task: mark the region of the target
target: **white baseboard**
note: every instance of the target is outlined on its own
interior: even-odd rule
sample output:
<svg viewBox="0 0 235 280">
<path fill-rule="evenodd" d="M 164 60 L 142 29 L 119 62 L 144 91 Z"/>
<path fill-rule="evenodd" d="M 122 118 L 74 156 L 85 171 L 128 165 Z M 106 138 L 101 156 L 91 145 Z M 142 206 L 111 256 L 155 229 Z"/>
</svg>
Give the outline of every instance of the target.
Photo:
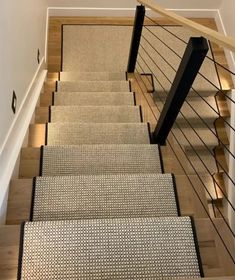
<svg viewBox="0 0 235 280">
<path fill-rule="evenodd" d="M 45 53 L 44 55 L 46 66 L 47 64 L 48 55 L 47 57 L 48 54 L 48 44 L 49 28 L 49 9 L 47 9 L 46 22 L 45 38 Z"/>
<path fill-rule="evenodd" d="M 19 154 L 33 114 L 40 94 L 43 88 L 44 82 L 47 74 L 47 70 L 45 70 L 45 59 L 43 58 L 29 86 L 24 99 L 20 107 L 7 135 L 1 150 L 0 159 L 0 184 L 1 188 L 0 195 L 0 223 L 4 223 L 4 219 L 6 210 L 6 202 L 9 185 Z"/>
<path fill-rule="evenodd" d="M 133 17 L 135 14 L 135 8 L 109 8 L 89 7 L 50 7 L 48 8 L 49 16 L 77 16 L 84 17 L 88 16 L 95 17 Z M 218 10 L 214 9 L 167 9 L 185 17 L 189 17 L 202 18 L 210 17 L 214 18 Z M 159 15 L 149 9 L 146 9 L 148 15 L 155 17 Z"/>
</svg>

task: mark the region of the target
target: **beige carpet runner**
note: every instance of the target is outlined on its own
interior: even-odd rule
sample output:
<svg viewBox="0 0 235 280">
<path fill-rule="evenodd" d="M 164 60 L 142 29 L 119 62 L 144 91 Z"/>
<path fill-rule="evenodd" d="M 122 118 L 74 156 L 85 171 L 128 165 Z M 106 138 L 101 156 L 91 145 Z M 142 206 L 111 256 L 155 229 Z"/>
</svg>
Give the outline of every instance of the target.
<svg viewBox="0 0 235 280">
<path fill-rule="evenodd" d="M 142 114 L 141 107 L 137 106 L 50 106 L 50 120 L 52 123 L 63 122 L 68 122 L 89 123 L 137 123 L 142 121 Z"/>
<path fill-rule="evenodd" d="M 62 81 L 75 81 L 75 82 L 79 80 L 84 81 L 124 81 L 126 78 L 126 73 L 122 72 L 113 72 L 115 73 L 109 72 L 73 72 L 69 71 L 67 72 L 61 72 L 60 75 L 59 80 Z"/>
<path fill-rule="evenodd" d="M 24 224 L 23 255 L 22 262 L 21 279 L 42 279 L 134 279 L 162 279 L 179 277 L 180 278 L 193 278 L 200 277 L 200 273 L 194 241 L 194 236 L 190 217 L 165 217 L 163 218 L 146 218 L 106 219 L 59 221 L 32 222 Z"/>
<path fill-rule="evenodd" d="M 35 178 L 32 194 L 31 221 L 22 225 L 18 278 L 27 280 L 40 279 L 88 279 L 151 279 L 198 278 L 203 275 L 193 221 L 190 217 L 181 217 L 174 178 L 173 174 L 165 174 L 159 146 L 151 144 L 150 124 L 142 122 L 141 109 L 137 106 L 125 74 L 132 27 L 118 26 L 73 26 L 65 25 L 63 29 L 63 67 L 53 99 L 53 105 L 50 109 L 50 121 L 46 127 L 46 145 L 41 148 L 40 177 Z"/>
<path fill-rule="evenodd" d="M 128 92 L 74 92 L 55 92 L 53 96 L 53 105 L 58 106 L 74 106 L 72 105 L 81 106 L 131 106 L 135 105 L 135 97 L 134 93 Z"/>
<path fill-rule="evenodd" d="M 33 198 L 34 204 L 32 210 L 31 221 L 38 221 L 69 220 L 82 219 L 102 219 L 115 218 L 148 217 L 154 217 L 177 216 L 178 214 L 174 181 L 171 174 L 141 174 L 94 175 L 78 176 L 37 177 L 34 185 Z"/>
<path fill-rule="evenodd" d="M 68 145 L 91 144 L 150 144 L 149 129 L 148 124 L 144 123 L 83 123 L 69 122 L 67 123 L 49 123 L 47 126 L 47 145 Z"/>
<path fill-rule="evenodd" d="M 57 82 L 57 91 L 71 91 L 84 92 L 86 91 L 97 92 L 101 91 L 106 92 L 118 92 L 118 91 L 122 92 L 126 92 L 130 91 L 130 85 L 128 81 L 81 81 L 77 82 L 63 81 L 59 81 L 61 82 Z"/>
<path fill-rule="evenodd" d="M 86 174 L 86 175 L 93 174 L 122 174 L 155 173 L 162 173 L 161 158 L 159 154 L 159 149 L 157 145 L 147 145 L 125 144 L 113 145 L 102 144 L 100 145 L 88 145 L 66 146 L 44 146 L 41 150 L 41 175 L 44 176 L 71 175 Z"/>
</svg>

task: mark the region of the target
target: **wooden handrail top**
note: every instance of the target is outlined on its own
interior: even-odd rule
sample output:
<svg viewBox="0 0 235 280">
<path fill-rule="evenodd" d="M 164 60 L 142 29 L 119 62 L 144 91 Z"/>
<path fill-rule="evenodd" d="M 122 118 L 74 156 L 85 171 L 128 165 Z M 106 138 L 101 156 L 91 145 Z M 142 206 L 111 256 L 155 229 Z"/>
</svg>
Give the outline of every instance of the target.
<svg viewBox="0 0 235 280">
<path fill-rule="evenodd" d="M 155 1 L 151 0 L 138 0 L 139 3 L 149 8 L 159 14 L 169 18 L 173 21 L 187 28 L 197 32 L 199 33 L 204 37 L 209 40 L 234 52 L 235 52 L 235 38 L 227 36 L 224 35 L 200 24 L 196 23 L 173 12 L 165 10 L 165 9 L 155 3 Z"/>
</svg>

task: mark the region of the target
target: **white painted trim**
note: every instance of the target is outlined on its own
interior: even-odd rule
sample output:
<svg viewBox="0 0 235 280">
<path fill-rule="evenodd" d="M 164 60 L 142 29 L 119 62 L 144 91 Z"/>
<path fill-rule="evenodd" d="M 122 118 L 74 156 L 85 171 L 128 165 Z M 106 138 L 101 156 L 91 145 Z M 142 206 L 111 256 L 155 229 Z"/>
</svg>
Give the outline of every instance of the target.
<svg viewBox="0 0 235 280">
<path fill-rule="evenodd" d="M 48 8 L 49 14 L 49 16 L 110 16 L 114 17 L 119 16 L 119 17 L 130 16 L 134 16 L 135 12 L 135 8 L 112 8 L 90 7 L 50 7 Z M 200 18 L 208 17 L 212 17 L 214 18 L 218 10 L 216 9 L 166 9 L 176 12 L 176 13 L 186 17 L 202 17 Z M 154 16 L 156 16 L 156 13 L 150 10 L 151 9 L 146 9 L 149 15 Z"/>
<path fill-rule="evenodd" d="M 47 73 L 47 70 L 45 70 L 45 61 L 44 57 L 43 57 L 31 82 L 26 93 L 23 101 L 10 128 L 2 147 L 0 158 L 0 185 L 1 189 L 0 194 L 0 207 L 1 211 L 0 216 L 0 221 L 3 222 L 4 211 L 5 199 L 6 199 L 10 181 L 19 154 L 33 114 L 40 94 L 42 90 Z"/>
<path fill-rule="evenodd" d="M 227 49 L 224 49 L 226 58 L 230 69 L 231 71 L 235 72 L 235 61 L 233 52 Z M 218 11 L 216 15 L 215 20 L 217 25 L 218 31 L 222 33 L 226 36 L 227 36 L 226 28 L 225 28 L 221 14 L 219 10 Z M 235 77 L 233 76 L 234 84 L 235 82 Z"/>
<path fill-rule="evenodd" d="M 49 9 L 47 8 L 46 23 L 45 39 L 45 55 L 44 53 L 45 60 L 46 65 L 47 63 L 48 56 L 47 58 L 48 52 L 48 42 L 49 26 Z"/>
</svg>

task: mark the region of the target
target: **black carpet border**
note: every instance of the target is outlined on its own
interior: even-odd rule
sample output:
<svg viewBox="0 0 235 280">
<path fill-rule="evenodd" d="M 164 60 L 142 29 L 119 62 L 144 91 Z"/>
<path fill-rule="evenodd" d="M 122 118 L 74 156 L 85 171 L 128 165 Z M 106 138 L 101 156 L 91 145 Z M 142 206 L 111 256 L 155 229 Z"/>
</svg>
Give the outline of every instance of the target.
<svg viewBox="0 0 235 280">
<path fill-rule="evenodd" d="M 163 157 L 160 145 L 158 145 L 158 149 L 160 162 L 162 174 L 163 173 L 164 175 L 165 171 L 163 161 Z"/>
<path fill-rule="evenodd" d="M 136 94 L 137 93 L 133 92 L 134 105 L 135 107 L 137 103 L 136 102 Z"/>
<path fill-rule="evenodd" d="M 176 204 L 178 216 L 181 216 L 181 212 L 180 208 L 179 199 L 178 193 L 176 185 L 176 179 L 174 174 L 173 173 L 171 174 L 172 178 L 173 186 L 175 197 Z"/>
<path fill-rule="evenodd" d="M 204 276 L 203 267 L 200 253 L 198 240 L 197 235 L 195 223 L 193 216 L 190 216 L 191 223 L 193 235 L 195 247 L 196 252 L 197 256 L 198 263 L 200 275 L 203 279 Z"/>
<path fill-rule="evenodd" d="M 140 119 L 141 123 L 143 123 L 143 119 L 142 106 L 140 104 L 139 109 L 140 115 Z"/>
<path fill-rule="evenodd" d="M 48 137 L 48 123 L 46 123 L 45 126 L 45 145 L 47 145 Z"/>
<path fill-rule="evenodd" d="M 19 250 L 18 265 L 17 276 L 17 280 L 21 280 L 22 272 L 22 266 L 23 258 L 24 242 L 24 232 L 25 222 L 23 222 L 22 224 L 21 222 L 20 231 L 20 235 Z"/>
<path fill-rule="evenodd" d="M 54 106 L 55 98 L 55 91 L 53 91 L 52 94 L 52 106 Z"/>
<path fill-rule="evenodd" d="M 40 163 L 39 172 L 39 176 L 43 176 L 43 155 L 44 149 L 43 151 L 43 146 L 41 146 L 40 149 Z"/>
<path fill-rule="evenodd" d="M 32 190 L 31 203 L 30 214 L 29 221 L 31 222 L 33 221 L 34 207 L 35 198 L 36 186 L 36 182 L 37 178 L 35 176 L 33 179 Z"/>
</svg>

